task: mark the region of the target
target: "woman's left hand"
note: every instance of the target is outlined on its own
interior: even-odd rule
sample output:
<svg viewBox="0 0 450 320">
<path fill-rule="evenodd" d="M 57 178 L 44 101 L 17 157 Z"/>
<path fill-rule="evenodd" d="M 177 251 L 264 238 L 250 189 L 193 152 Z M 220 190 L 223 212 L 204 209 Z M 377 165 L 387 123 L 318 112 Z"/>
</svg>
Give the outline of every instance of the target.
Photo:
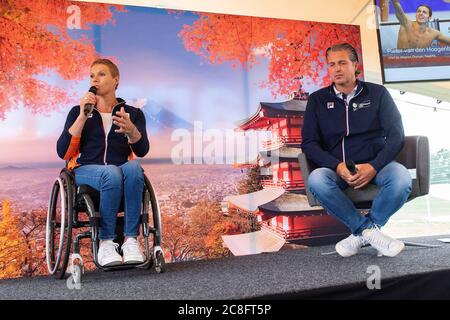
<svg viewBox="0 0 450 320">
<path fill-rule="evenodd" d="M 116 129 L 115 132 L 122 133 L 130 135 L 135 129 L 135 125 L 131 122 L 129 114 L 125 112 L 124 108 L 122 106 L 119 112 L 118 110 L 112 117 L 113 123 L 119 127 L 119 129 Z"/>
<path fill-rule="evenodd" d="M 120 128 L 115 130 L 115 132 L 119 133 L 123 133 L 127 136 L 130 141 L 133 141 L 137 139 L 135 138 L 140 138 L 140 134 L 135 125 L 131 122 L 129 114 L 125 112 L 124 107 L 121 107 L 120 111 L 117 111 L 113 117 L 112 116 L 113 123 L 119 127 Z"/>
</svg>

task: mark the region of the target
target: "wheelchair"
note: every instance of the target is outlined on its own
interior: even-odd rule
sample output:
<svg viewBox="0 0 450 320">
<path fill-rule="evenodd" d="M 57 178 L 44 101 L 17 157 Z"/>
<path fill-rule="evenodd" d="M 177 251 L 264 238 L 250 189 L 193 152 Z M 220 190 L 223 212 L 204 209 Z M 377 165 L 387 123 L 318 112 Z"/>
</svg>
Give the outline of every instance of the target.
<svg viewBox="0 0 450 320">
<path fill-rule="evenodd" d="M 142 210 L 140 219 L 145 249 L 145 259 L 143 263 L 125 264 L 103 267 L 98 262 L 97 255 L 100 241 L 98 236 L 100 221 L 99 204 L 100 192 L 87 185 L 76 186 L 74 174 L 65 167 L 53 184 L 49 198 L 46 225 L 46 260 L 49 273 L 59 279 L 64 279 L 70 259 L 70 270 L 75 284 L 80 283 L 84 272 L 83 259 L 80 254 L 80 240 L 90 238 L 93 261 L 97 268 L 106 271 L 135 268 L 148 269 L 154 266 L 157 273 L 165 272 L 165 263 L 163 251 L 161 247 L 161 221 L 160 210 L 155 191 L 146 175 L 144 173 L 144 188 L 142 200 Z M 124 216 L 118 216 L 116 229 L 117 233 L 116 241 L 121 245 L 124 240 L 123 234 Z M 90 230 L 75 234 L 75 229 L 84 228 Z M 153 245 L 151 250 L 149 240 L 151 234 L 153 239 Z M 119 212 L 123 211 L 123 200 Z"/>
</svg>

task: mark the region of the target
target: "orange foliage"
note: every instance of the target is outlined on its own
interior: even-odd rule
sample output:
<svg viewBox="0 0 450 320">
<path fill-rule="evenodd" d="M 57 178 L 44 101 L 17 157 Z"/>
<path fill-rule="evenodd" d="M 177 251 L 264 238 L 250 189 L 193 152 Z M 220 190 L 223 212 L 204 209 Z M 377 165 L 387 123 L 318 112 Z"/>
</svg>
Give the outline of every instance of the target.
<svg viewBox="0 0 450 320">
<path fill-rule="evenodd" d="M 32 1 L 22 0 L 0 0 L 0 71 L 0 120 L 4 119 L 6 111 L 14 109 L 21 103 L 28 109 L 34 113 L 44 113 L 69 102 L 70 98 L 64 90 L 36 79 L 37 75 L 46 74 L 50 71 L 56 72 L 60 77 L 66 80 L 77 80 L 87 76 L 89 64 L 95 59 L 96 54 L 94 45 L 85 37 L 78 39 L 72 39 L 68 33 L 67 21 L 71 16 L 71 12 L 67 13 L 67 9 L 71 4 L 80 7 L 80 21 L 82 29 L 90 29 L 89 24 L 103 25 L 112 21 L 112 12 L 109 4 L 99 4 L 75 2 L 60 0 L 47 1 L 39 0 Z M 122 6 L 115 6 L 116 10 L 124 11 Z"/>
<path fill-rule="evenodd" d="M 0 223 L 0 278 L 11 278 L 23 276 L 23 266 L 26 260 L 29 255 L 29 251 L 24 237 L 19 228 L 20 221 L 18 217 L 12 214 L 9 201 L 4 200 L 2 204 L 2 213 Z"/>
<path fill-rule="evenodd" d="M 188 220 L 183 216 L 177 213 L 172 215 L 162 215 L 162 243 L 165 252 L 170 260 L 170 262 L 183 261 L 189 260 L 193 258 L 193 254 L 191 244 L 192 239 L 190 237 L 190 228 Z"/>
<path fill-rule="evenodd" d="M 221 236 L 225 235 L 249 232 L 254 231 L 250 216 L 235 214 L 228 216 L 223 215 L 220 210 L 220 204 L 216 201 L 208 199 L 201 200 L 184 215 L 178 214 L 166 215 L 162 215 L 163 235 L 163 247 L 171 262 L 223 257 L 230 255 L 230 251 L 225 247 Z"/>
<path fill-rule="evenodd" d="M 47 274 L 47 270 L 45 256 L 45 236 L 46 218 L 47 214 L 46 209 L 42 208 L 40 209 L 35 209 L 27 212 L 15 213 L 19 218 L 20 220 L 18 227 L 24 238 L 27 246 L 26 257 L 22 267 L 22 276 L 28 277 L 38 275 Z"/>
<path fill-rule="evenodd" d="M 216 224 L 215 224 L 204 240 L 205 246 L 208 252 L 208 257 L 212 258 L 216 257 L 229 256 L 230 252 L 228 248 L 224 246 L 224 243 L 221 236 L 226 235 L 240 233 L 236 225 L 228 220 L 224 220 Z"/>
<path fill-rule="evenodd" d="M 2 204 L 2 212 L 0 216 L 0 278 L 28 277 L 48 274 L 46 262 L 45 240 L 46 224 L 46 210 L 42 208 L 20 213 L 13 210 L 9 201 L 4 200 Z M 86 239 L 80 243 L 80 252 L 83 258 L 85 271 L 96 269 L 91 252 L 91 241 Z M 79 233 L 86 232 L 90 228 L 82 228 L 80 229 L 73 229 L 72 237 L 74 237 Z M 59 238 L 59 233 L 55 235 Z"/>
<path fill-rule="evenodd" d="M 301 84 L 309 84 L 322 85 L 329 82 L 329 77 L 321 74 L 326 63 L 324 56 L 326 48 L 335 43 L 342 42 L 349 42 L 361 53 L 359 28 L 356 26 L 300 21 L 205 13 L 198 13 L 199 19 L 191 25 L 185 25 L 179 35 L 182 39 L 187 50 L 195 53 L 211 64 L 219 64 L 231 61 L 233 68 L 240 64 L 245 68 L 251 68 L 265 58 L 270 60 L 269 79 L 261 85 L 270 88 L 274 96 L 278 94 L 285 95 L 297 91 Z"/>
<path fill-rule="evenodd" d="M 203 259 L 204 258 L 213 258 L 221 256 L 224 253 L 228 253 L 221 250 L 222 246 L 221 235 L 223 235 L 224 227 L 223 227 L 226 222 L 226 218 L 220 211 L 220 205 L 218 202 L 208 199 L 199 201 L 189 212 L 188 216 L 190 227 L 190 232 L 192 239 L 191 246 L 197 258 Z"/>
</svg>

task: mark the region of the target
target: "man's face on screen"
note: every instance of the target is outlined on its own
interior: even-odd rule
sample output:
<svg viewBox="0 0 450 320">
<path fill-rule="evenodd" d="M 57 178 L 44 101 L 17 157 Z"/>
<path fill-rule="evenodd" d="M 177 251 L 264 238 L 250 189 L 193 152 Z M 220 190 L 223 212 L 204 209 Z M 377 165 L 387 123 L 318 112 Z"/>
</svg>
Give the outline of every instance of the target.
<svg viewBox="0 0 450 320">
<path fill-rule="evenodd" d="M 348 51 L 345 50 L 341 51 L 330 51 L 327 58 L 328 68 L 331 80 L 336 84 L 339 85 L 353 84 L 356 80 L 355 73 L 357 69 L 357 62 L 350 61 L 350 55 Z"/>
<path fill-rule="evenodd" d="M 428 23 L 430 19 L 430 12 L 428 8 L 424 6 L 419 6 L 416 12 L 416 21 L 420 23 Z"/>
</svg>

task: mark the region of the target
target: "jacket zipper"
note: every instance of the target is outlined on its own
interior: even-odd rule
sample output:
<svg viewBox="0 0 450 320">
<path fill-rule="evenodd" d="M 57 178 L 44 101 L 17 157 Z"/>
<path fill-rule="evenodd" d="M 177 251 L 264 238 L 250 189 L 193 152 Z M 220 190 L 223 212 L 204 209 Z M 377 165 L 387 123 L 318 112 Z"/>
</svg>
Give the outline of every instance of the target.
<svg viewBox="0 0 450 320">
<path fill-rule="evenodd" d="M 105 137 L 105 144 L 104 159 L 104 164 L 107 165 L 106 160 L 106 153 L 108 145 L 107 136 L 106 131 L 103 129 Z"/>
<path fill-rule="evenodd" d="M 107 134 L 103 128 L 105 139 L 105 144 L 104 155 L 103 160 L 104 158 L 104 164 L 107 165 L 106 159 L 108 144 Z M 119 103 L 118 103 L 112 108 L 111 115 L 113 115 L 114 109 L 119 105 L 124 103 L 125 102 L 121 102 Z M 104 128 L 103 123 L 103 121 L 101 117 L 102 123 L 102 127 Z M 111 124 L 111 129 L 112 127 L 112 122 Z"/>
<path fill-rule="evenodd" d="M 342 140 L 342 150 L 343 160 L 344 164 L 346 162 L 345 149 L 345 137 L 349 135 L 349 126 L 348 113 L 348 109 L 349 105 L 347 99 L 345 99 L 344 102 L 345 102 L 346 112 L 346 133 Z"/>
<path fill-rule="evenodd" d="M 349 135 L 349 106 L 350 100 L 349 102 L 346 98 L 344 101 L 345 102 L 346 112 L 346 133 L 342 140 L 342 144 L 341 142 L 342 148 L 342 152 L 343 160 L 344 164 L 346 162 L 345 149 L 345 137 Z M 352 97 L 351 101 L 352 100 L 355 98 L 362 92 L 363 88 L 362 88 Z"/>
</svg>

